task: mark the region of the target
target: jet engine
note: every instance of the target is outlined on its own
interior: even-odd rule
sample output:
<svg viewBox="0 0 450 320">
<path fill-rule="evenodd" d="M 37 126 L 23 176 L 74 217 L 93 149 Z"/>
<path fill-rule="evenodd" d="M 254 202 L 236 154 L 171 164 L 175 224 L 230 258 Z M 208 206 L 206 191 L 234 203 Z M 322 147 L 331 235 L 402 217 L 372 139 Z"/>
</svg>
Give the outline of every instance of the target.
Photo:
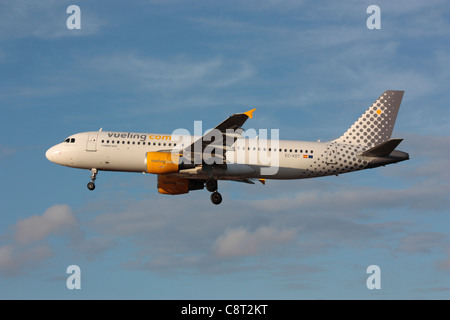
<svg viewBox="0 0 450 320">
<path fill-rule="evenodd" d="M 156 174 L 175 173 L 179 171 L 180 155 L 176 153 L 162 152 L 148 152 L 146 156 L 146 160 L 147 170 L 148 173 Z"/>
<path fill-rule="evenodd" d="M 157 185 L 159 193 L 172 195 L 183 194 L 187 193 L 192 190 L 198 190 L 204 188 L 204 180 L 196 179 L 191 179 L 181 178 L 163 175 L 158 175 L 158 180 Z"/>
</svg>

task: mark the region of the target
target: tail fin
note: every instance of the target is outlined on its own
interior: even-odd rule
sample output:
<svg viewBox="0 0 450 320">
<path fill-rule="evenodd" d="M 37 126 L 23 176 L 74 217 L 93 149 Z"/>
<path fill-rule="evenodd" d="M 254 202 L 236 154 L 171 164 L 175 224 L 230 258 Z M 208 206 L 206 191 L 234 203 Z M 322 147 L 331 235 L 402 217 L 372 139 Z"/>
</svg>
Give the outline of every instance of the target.
<svg viewBox="0 0 450 320">
<path fill-rule="evenodd" d="M 348 144 L 356 144 L 370 147 L 375 146 L 390 139 L 402 99 L 404 91 L 388 90 L 383 93 L 350 128 L 340 137 L 333 141 Z"/>
</svg>

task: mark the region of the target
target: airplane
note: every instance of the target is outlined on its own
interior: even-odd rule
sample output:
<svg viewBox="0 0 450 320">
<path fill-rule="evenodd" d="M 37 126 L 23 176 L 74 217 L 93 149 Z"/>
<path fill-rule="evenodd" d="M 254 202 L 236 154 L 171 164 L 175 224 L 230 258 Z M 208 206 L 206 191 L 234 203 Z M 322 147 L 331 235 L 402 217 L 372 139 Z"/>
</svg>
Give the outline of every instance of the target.
<svg viewBox="0 0 450 320">
<path fill-rule="evenodd" d="M 47 160 L 63 166 L 90 170 L 91 181 L 86 185 L 90 191 L 95 190 L 95 181 L 99 171 L 115 171 L 149 173 L 157 175 L 157 186 L 159 193 L 171 195 L 185 194 L 195 190 L 207 189 L 211 194 L 210 199 L 215 206 L 222 202 L 222 197 L 218 190 L 218 180 L 227 180 L 254 184 L 256 180 L 264 184 L 267 179 L 302 179 L 334 175 L 374 168 L 407 160 L 410 154 L 395 149 L 403 139 L 391 139 L 392 133 L 404 92 L 397 90 L 387 90 L 358 118 L 348 130 L 337 139 L 325 142 L 316 142 L 254 138 L 244 137 L 242 127 L 248 118 L 253 118 L 254 109 L 241 113 L 233 114 L 210 131 L 202 135 L 179 134 L 175 131 L 171 134 L 141 133 L 106 131 L 101 130 L 74 134 L 46 151 Z"/>
</svg>

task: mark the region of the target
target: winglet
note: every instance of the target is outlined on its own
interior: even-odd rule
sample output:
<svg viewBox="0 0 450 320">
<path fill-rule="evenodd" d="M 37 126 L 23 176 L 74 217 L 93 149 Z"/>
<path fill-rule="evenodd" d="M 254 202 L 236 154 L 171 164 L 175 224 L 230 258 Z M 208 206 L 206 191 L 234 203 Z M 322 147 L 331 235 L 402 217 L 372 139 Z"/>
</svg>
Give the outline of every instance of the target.
<svg viewBox="0 0 450 320">
<path fill-rule="evenodd" d="M 256 109 L 257 108 L 250 110 L 246 112 L 243 113 L 248 116 L 248 117 L 252 119 L 253 117 L 253 113 Z"/>
</svg>

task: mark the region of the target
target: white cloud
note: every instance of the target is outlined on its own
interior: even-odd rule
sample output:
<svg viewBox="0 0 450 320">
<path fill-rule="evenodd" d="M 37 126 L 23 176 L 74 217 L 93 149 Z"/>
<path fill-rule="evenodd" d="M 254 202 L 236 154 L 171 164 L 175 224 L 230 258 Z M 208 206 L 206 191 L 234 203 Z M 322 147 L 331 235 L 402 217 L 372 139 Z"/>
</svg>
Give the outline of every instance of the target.
<svg viewBox="0 0 450 320">
<path fill-rule="evenodd" d="M 275 245 L 276 245 L 291 241 L 295 238 L 296 234 L 295 230 L 289 229 L 278 230 L 274 227 L 263 226 L 253 232 L 249 232 L 246 228 L 240 227 L 227 230 L 224 234 L 219 237 L 213 245 L 213 249 L 217 256 L 227 258 L 235 256 L 246 256 L 258 254 L 262 251 L 269 251 Z"/>
<path fill-rule="evenodd" d="M 21 244 L 27 244 L 45 239 L 52 234 L 57 234 L 63 231 L 77 226 L 77 223 L 72 211 L 68 205 L 54 205 L 46 210 L 43 215 L 35 215 L 17 222 L 15 229 L 14 240 Z"/>
<path fill-rule="evenodd" d="M 13 262 L 13 258 L 12 254 L 15 248 L 11 245 L 6 245 L 1 247 L 0 248 L 0 270 L 4 270 L 11 269 L 14 264 Z"/>
<path fill-rule="evenodd" d="M 10 243 L 0 247 L 0 273 L 9 276 L 17 275 L 28 268 L 34 268 L 41 262 L 53 256 L 53 252 L 50 246 L 44 242 L 50 235 L 59 234 L 63 231 L 74 230 L 78 228 L 77 222 L 69 206 L 57 204 L 49 208 L 41 215 L 37 215 L 18 221 L 12 229 L 14 230 L 12 237 L 6 236 L 3 241 L 9 241 Z"/>
<path fill-rule="evenodd" d="M 15 276 L 19 274 L 26 268 L 35 268 L 40 262 L 53 256 L 53 253 L 49 246 L 45 245 L 40 245 L 32 247 L 22 247 L 14 245 L 5 245 L 0 248 L 0 273 L 6 276 Z"/>
<path fill-rule="evenodd" d="M 57 204 L 50 207 L 41 215 L 36 215 L 20 220 L 12 227 L 13 233 L 1 237 L 1 242 L 8 242 L 0 247 L 0 272 L 6 276 L 15 276 L 30 269 L 34 269 L 43 261 L 50 258 L 55 254 L 49 241 L 49 236 L 55 236 L 68 237 L 69 243 L 69 247 L 73 248 L 75 252 L 80 253 L 90 259 L 96 257 L 112 246 L 115 242 L 111 239 L 101 238 L 86 238 L 81 231 L 80 226 L 72 210 L 68 205 L 62 204 Z"/>
</svg>

